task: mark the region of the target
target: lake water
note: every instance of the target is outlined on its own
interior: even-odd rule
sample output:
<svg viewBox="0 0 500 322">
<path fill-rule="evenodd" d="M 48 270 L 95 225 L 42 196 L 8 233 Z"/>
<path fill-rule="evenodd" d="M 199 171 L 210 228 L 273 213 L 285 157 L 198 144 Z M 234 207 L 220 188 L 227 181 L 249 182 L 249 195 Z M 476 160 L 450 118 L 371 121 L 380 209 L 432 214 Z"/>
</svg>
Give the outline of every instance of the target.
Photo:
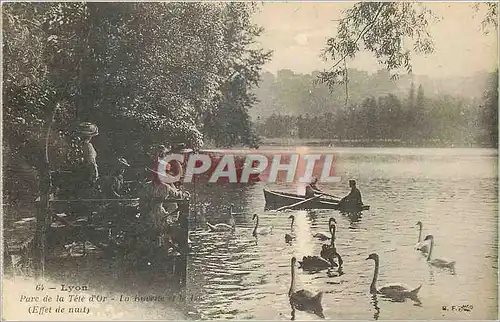
<svg viewBox="0 0 500 322">
<path fill-rule="evenodd" d="M 192 305 L 200 319 L 291 319 L 291 311 L 287 295 L 290 284 L 290 260 L 292 256 L 318 255 L 323 242 L 313 239 L 312 234 L 319 231 L 327 231 L 328 219 L 333 216 L 337 221 L 336 246 L 344 261 L 344 276 L 328 277 L 325 271 L 314 274 L 306 273 L 297 268 L 297 289 L 325 292 L 322 302 L 326 319 L 388 320 L 393 319 L 497 319 L 498 217 L 497 151 L 484 149 L 391 149 L 344 148 L 340 149 L 312 149 L 304 152 L 321 153 L 333 153 L 337 154 L 336 173 L 342 177 L 342 183 L 319 185 L 323 190 L 335 195 L 345 195 L 348 191 L 347 179 L 356 178 L 365 204 L 372 206 L 357 222 L 335 211 L 328 210 L 310 211 L 287 211 L 279 213 L 264 210 L 263 187 L 293 192 L 302 191 L 303 187 L 292 184 L 265 185 L 261 183 L 249 186 L 224 186 L 198 187 L 199 194 L 195 201 L 206 206 L 199 206 L 192 212 L 190 235 L 193 246 L 188 265 L 188 291 L 193 297 Z M 373 261 L 364 260 L 373 251 L 380 255 L 379 286 L 391 282 L 399 282 L 414 286 L 423 285 L 418 295 L 422 303 L 419 307 L 409 300 L 403 303 L 394 303 L 379 296 L 374 297 L 369 293 L 374 267 Z M 413 248 L 419 236 L 416 221 L 423 221 L 423 235 L 432 234 L 435 239 L 433 258 L 444 258 L 456 261 L 456 274 L 429 266 L 423 256 Z M 229 222 L 229 203 L 235 203 L 236 231 L 232 233 L 209 233 L 205 223 Z M 273 233 L 255 240 L 251 234 L 253 227 L 252 216 L 255 212 L 260 215 L 260 227 L 273 226 Z M 292 213 L 296 219 L 293 228 L 296 238 L 292 245 L 285 244 L 284 234 L 291 231 L 289 218 Z M 321 318 L 308 313 L 296 312 L 296 320 L 314 320 Z M 462 305 L 472 305 L 472 311 L 460 312 L 451 310 Z"/>
</svg>

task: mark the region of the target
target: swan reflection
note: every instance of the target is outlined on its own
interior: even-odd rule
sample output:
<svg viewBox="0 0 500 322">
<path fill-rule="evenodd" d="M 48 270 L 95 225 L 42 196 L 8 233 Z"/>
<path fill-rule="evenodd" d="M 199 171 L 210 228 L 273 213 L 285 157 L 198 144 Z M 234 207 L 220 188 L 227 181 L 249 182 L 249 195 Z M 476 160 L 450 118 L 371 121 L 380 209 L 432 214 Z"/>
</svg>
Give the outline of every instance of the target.
<svg viewBox="0 0 500 322">
<path fill-rule="evenodd" d="M 307 216 L 309 220 L 310 220 L 312 224 L 315 224 L 318 217 L 318 211 L 314 210 L 307 210 Z"/>
<path fill-rule="evenodd" d="M 339 266 L 337 270 L 335 270 L 329 269 L 327 272 L 327 276 L 331 278 L 338 277 L 344 275 L 344 270 L 343 272 L 342 266 Z"/>
<path fill-rule="evenodd" d="M 285 234 L 285 243 L 290 244 L 291 244 L 294 239 L 295 239 L 294 232 L 294 227 L 295 217 L 292 215 L 291 215 L 287 218 L 290 219 L 291 219 L 290 232 Z"/>
<path fill-rule="evenodd" d="M 378 305 L 378 301 L 377 294 L 372 294 L 371 298 L 371 302 L 373 306 L 375 311 L 373 316 L 374 318 L 374 320 L 378 320 L 380 313 L 380 307 Z"/>
<path fill-rule="evenodd" d="M 431 267 L 430 266 L 429 273 L 429 283 L 430 285 L 434 285 L 435 283 L 435 278 L 434 269 Z"/>
</svg>

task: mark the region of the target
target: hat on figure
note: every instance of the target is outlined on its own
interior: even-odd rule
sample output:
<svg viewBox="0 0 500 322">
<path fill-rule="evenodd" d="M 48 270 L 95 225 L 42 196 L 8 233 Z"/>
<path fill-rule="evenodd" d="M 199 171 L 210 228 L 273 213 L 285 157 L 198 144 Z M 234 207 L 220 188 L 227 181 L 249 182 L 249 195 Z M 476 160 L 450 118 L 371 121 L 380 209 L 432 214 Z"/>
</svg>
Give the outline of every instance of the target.
<svg viewBox="0 0 500 322">
<path fill-rule="evenodd" d="M 99 134 L 98 128 L 96 125 L 89 122 L 81 122 L 77 127 L 76 132 L 81 135 L 84 136 L 91 137 L 95 136 Z"/>
<path fill-rule="evenodd" d="M 193 152 L 193 149 L 187 148 L 186 147 L 185 143 L 174 143 L 173 145 L 172 143 L 171 153 L 188 153 Z"/>
</svg>

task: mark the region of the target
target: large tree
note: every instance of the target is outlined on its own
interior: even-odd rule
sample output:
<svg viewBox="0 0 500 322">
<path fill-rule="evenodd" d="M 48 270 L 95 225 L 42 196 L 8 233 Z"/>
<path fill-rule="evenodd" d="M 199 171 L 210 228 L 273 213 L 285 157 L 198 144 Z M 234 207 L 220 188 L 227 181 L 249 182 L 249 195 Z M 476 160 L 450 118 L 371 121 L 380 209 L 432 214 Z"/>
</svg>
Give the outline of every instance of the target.
<svg viewBox="0 0 500 322">
<path fill-rule="evenodd" d="M 270 58 L 270 53 L 253 44 L 262 30 L 253 25 L 250 18 L 256 7 L 247 3 L 85 3 L 8 3 L 3 5 L 3 27 L 4 89 L 3 94 L 4 148 L 14 160 L 9 162 L 25 168 L 43 168 L 45 164 L 44 150 L 46 133 L 49 133 L 50 158 L 59 166 L 79 156 L 67 154 L 75 151 L 71 133 L 77 123 L 87 120 L 100 126 L 100 134 L 95 140 L 100 162 L 119 155 L 138 160 L 152 144 L 177 141 L 184 141 L 194 147 L 199 147 L 207 137 L 222 145 L 255 144 L 257 139 L 247 112 L 255 100 L 249 90 L 259 82 L 260 67 Z M 242 123 L 229 129 L 209 115 L 219 116 L 233 113 L 238 116 Z"/>
</svg>

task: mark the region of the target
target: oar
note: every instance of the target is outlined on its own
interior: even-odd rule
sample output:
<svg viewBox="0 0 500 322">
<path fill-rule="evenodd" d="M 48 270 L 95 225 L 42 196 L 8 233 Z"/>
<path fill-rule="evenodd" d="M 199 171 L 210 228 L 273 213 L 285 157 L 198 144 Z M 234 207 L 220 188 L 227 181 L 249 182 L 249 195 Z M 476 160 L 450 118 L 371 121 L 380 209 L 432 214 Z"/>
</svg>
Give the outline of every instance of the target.
<svg viewBox="0 0 500 322">
<path fill-rule="evenodd" d="M 323 195 L 338 199 L 342 199 L 341 198 L 330 194 L 324 193 L 322 193 Z"/>
<path fill-rule="evenodd" d="M 322 196 L 324 194 L 320 194 L 318 195 L 305 200 L 300 201 L 291 205 L 281 207 L 276 210 L 277 211 L 279 211 L 292 208 L 302 204 L 318 198 Z"/>
</svg>

